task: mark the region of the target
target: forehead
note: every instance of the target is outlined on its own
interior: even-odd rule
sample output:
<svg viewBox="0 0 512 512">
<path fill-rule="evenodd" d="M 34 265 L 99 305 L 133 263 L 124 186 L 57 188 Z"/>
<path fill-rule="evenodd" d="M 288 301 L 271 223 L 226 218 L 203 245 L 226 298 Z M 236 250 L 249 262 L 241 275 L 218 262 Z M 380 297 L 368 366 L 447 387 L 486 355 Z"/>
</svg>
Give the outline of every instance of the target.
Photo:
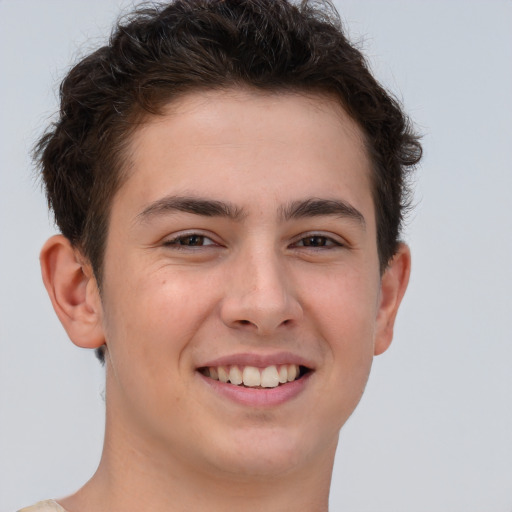
<svg viewBox="0 0 512 512">
<path fill-rule="evenodd" d="M 292 201 L 300 196 L 325 196 L 327 190 L 334 195 L 341 193 L 356 202 L 362 203 L 371 196 L 370 165 L 362 132 L 356 123 L 346 114 L 337 98 L 327 95 L 285 92 L 269 93 L 246 89 L 190 92 L 166 105 L 162 115 L 149 117 L 134 133 L 130 142 L 128 176 L 117 196 L 130 196 L 133 203 L 146 203 L 157 200 L 163 193 L 189 195 L 195 191 L 246 206 L 267 198 L 277 204 L 280 200 Z"/>
</svg>

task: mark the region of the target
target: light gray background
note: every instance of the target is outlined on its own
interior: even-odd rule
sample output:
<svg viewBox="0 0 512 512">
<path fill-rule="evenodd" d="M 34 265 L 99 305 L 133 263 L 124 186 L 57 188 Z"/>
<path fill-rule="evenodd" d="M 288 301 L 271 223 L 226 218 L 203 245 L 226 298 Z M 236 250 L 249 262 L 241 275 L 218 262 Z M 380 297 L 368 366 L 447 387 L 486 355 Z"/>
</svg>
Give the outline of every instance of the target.
<svg viewBox="0 0 512 512">
<path fill-rule="evenodd" d="M 424 135 L 425 159 L 417 182 L 416 207 L 406 234 L 413 250 L 413 274 L 391 350 L 376 359 L 364 399 L 343 430 L 332 485 L 331 511 L 418 512 L 512 512 L 512 350 L 511 323 L 512 257 L 511 168 L 512 128 L 512 1 L 342 1 L 336 2 L 352 37 L 362 42 L 379 79 L 401 98 Z M 0 0 L 0 511 L 7 512 L 40 499 L 65 495 L 80 486 L 93 472 L 100 456 L 103 421 L 103 372 L 92 353 L 78 349 L 67 340 L 40 282 L 38 249 L 54 230 L 40 189 L 32 180 L 28 150 L 56 108 L 56 86 L 72 60 L 102 42 L 118 12 L 131 2 L 116 0 Z"/>
</svg>

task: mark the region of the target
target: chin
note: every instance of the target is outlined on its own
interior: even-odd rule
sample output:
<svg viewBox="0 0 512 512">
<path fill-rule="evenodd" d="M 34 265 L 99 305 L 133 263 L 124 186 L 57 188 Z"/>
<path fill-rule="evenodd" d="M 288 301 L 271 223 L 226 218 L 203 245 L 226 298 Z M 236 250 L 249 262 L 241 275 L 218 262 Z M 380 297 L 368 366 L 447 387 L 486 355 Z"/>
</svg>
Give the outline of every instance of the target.
<svg viewBox="0 0 512 512">
<path fill-rule="evenodd" d="M 247 428 L 224 437 L 222 453 L 215 457 L 215 464 L 217 468 L 241 479 L 248 478 L 259 478 L 266 480 L 282 477 L 301 471 L 310 466 L 316 458 L 323 458 L 326 453 L 334 455 L 336 448 L 338 436 L 334 436 L 330 443 L 325 443 L 325 436 L 314 435 L 290 431 L 290 429 L 275 426 L 264 428 Z"/>
</svg>

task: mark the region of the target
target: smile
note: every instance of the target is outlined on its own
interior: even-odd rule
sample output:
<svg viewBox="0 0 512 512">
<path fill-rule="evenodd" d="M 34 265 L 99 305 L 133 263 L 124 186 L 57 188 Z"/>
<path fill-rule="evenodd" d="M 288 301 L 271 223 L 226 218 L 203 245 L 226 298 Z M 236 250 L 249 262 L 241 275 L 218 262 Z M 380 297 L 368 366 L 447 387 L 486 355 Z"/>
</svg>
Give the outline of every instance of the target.
<svg viewBox="0 0 512 512">
<path fill-rule="evenodd" d="M 236 386 L 254 388 L 274 388 L 297 380 L 309 372 L 308 368 L 294 364 L 284 364 L 280 365 L 271 365 L 263 368 L 259 368 L 254 366 L 242 366 L 238 365 L 224 366 L 216 366 L 204 367 L 199 369 L 200 373 L 206 377 L 225 383 L 229 383 Z"/>
</svg>

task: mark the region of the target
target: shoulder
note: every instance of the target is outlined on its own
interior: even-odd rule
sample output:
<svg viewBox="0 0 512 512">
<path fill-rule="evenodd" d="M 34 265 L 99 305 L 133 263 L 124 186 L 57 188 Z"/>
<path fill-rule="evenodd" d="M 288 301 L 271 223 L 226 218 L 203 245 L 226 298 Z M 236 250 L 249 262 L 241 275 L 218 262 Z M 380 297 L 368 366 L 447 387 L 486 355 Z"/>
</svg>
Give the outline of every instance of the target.
<svg viewBox="0 0 512 512">
<path fill-rule="evenodd" d="M 66 512 L 56 501 L 52 500 L 46 500 L 37 503 L 34 505 L 18 510 L 18 512 Z"/>
</svg>

